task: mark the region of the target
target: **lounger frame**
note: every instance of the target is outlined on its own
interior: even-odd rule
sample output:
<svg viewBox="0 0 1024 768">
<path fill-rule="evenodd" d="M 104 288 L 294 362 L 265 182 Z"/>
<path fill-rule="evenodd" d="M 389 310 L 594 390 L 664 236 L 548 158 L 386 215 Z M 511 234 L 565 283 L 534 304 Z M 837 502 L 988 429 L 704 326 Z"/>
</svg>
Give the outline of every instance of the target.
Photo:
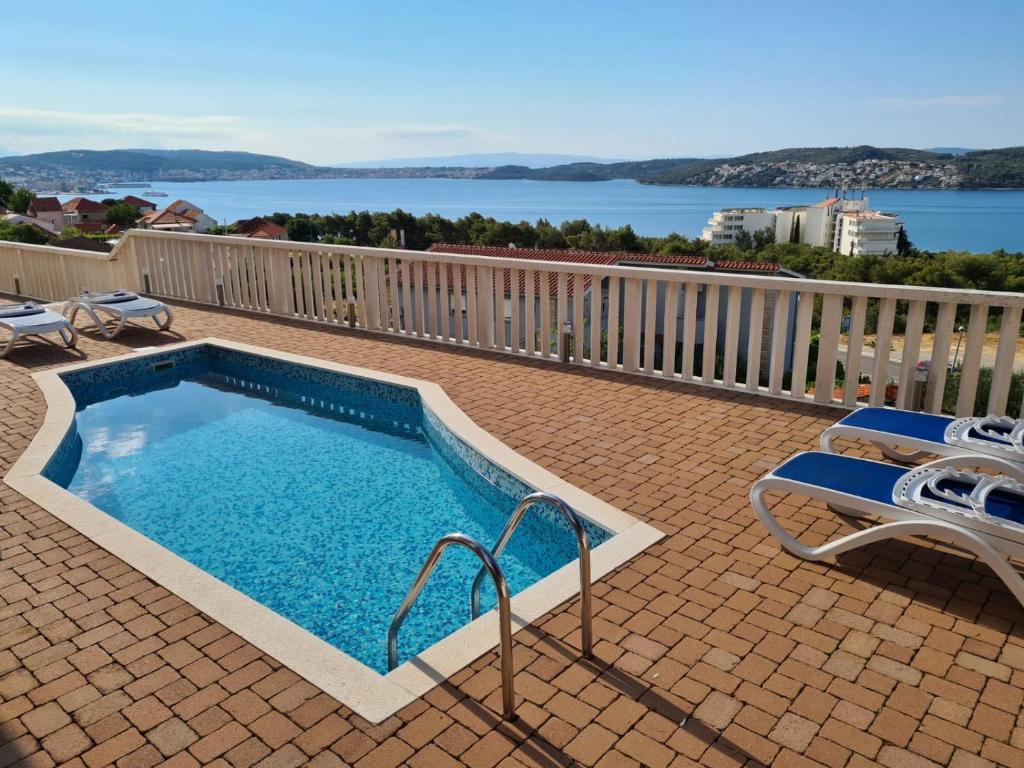
<svg viewBox="0 0 1024 768">
<path fill-rule="evenodd" d="M 41 337 L 47 334 L 57 332 L 67 348 L 75 349 L 78 339 L 78 333 L 71 322 L 53 312 L 59 319 L 47 324 L 34 325 L 27 328 L 19 326 L 0 316 L 0 328 L 10 333 L 11 337 L 6 343 L 0 340 L 0 359 L 5 358 L 19 340 L 34 337 Z"/>
<path fill-rule="evenodd" d="M 64 314 L 73 326 L 79 311 L 85 312 L 106 340 L 114 339 L 122 331 L 127 324 L 142 325 L 131 321 L 141 318 L 152 318 L 159 332 L 168 330 L 173 322 L 173 314 L 169 306 L 162 302 L 152 299 L 156 303 L 155 307 L 140 310 L 122 309 L 116 304 L 94 303 L 81 298 L 70 300 L 64 310 Z M 160 315 L 164 315 L 163 320 L 158 319 Z M 105 314 L 109 316 L 105 318 L 100 315 Z"/>
<path fill-rule="evenodd" d="M 821 561 L 872 543 L 907 536 L 921 536 L 946 542 L 970 551 L 994 571 L 1024 607 L 1024 577 L 1008 562 L 1007 557 L 1024 558 L 1024 526 L 1005 524 L 936 509 L 928 514 L 884 503 L 775 475 L 773 471 L 755 483 L 751 491 L 751 502 L 757 516 L 788 552 L 807 560 Z M 805 545 L 784 528 L 772 512 L 766 496 L 771 491 L 796 494 L 821 501 L 836 511 L 853 516 L 873 515 L 888 521 L 847 535 L 818 546 Z M 1000 458 L 973 456 L 944 457 L 923 466 L 937 468 L 948 467 L 967 468 L 984 466 L 1024 483 L 1024 468 Z"/>
<path fill-rule="evenodd" d="M 966 447 L 931 441 L 890 432 L 843 424 L 840 422 L 826 429 L 822 434 L 820 440 L 821 449 L 825 452 L 835 454 L 839 453 L 834 444 L 837 439 L 843 438 L 869 442 L 881 451 L 884 457 L 901 464 L 915 463 L 929 457 L 937 456 L 950 457 L 978 457 L 991 454 L 980 454 Z M 901 451 L 900 447 L 913 449 L 909 451 Z"/>
</svg>

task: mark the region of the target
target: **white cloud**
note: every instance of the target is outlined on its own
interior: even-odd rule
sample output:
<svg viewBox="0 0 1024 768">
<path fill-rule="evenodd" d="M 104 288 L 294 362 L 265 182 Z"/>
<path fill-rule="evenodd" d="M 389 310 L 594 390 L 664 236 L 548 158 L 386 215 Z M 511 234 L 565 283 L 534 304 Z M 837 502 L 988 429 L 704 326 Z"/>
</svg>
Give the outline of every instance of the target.
<svg viewBox="0 0 1024 768">
<path fill-rule="evenodd" d="M 897 108 L 928 108 L 932 107 L 949 108 L 973 108 L 994 106 L 1002 102 L 1002 96 L 990 94 L 980 94 L 978 95 L 950 95 L 931 97 L 910 97 L 904 96 L 883 98 L 879 101 L 882 106 Z"/>
<path fill-rule="evenodd" d="M 221 115 L 197 116 L 183 116 L 146 113 L 94 113 L 36 109 L 15 107 L 0 107 L 0 123 L 31 125 L 39 129 L 62 133 L 79 130 L 95 130 L 125 134 L 192 137 L 220 137 L 237 135 L 242 122 L 240 117 Z"/>
<path fill-rule="evenodd" d="M 389 139 L 441 139 L 468 138 L 474 136 L 477 132 L 473 128 L 461 126 L 401 126 L 397 127 L 388 127 L 376 129 L 373 133 L 378 137 Z"/>
</svg>

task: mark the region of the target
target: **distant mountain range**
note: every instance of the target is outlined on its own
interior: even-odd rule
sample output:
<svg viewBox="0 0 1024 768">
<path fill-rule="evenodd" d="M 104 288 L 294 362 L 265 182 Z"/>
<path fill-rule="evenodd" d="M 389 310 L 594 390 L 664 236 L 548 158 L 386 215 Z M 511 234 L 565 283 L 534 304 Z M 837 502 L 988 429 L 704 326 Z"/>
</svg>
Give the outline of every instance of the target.
<svg viewBox="0 0 1024 768">
<path fill-rule="evenodd" d="M 795 148 L 756 153 L 726 159 L 680 158 L 603 164 L 578 163 L 541 169 L 506 166 L 482 174 L 480 178 L 591 181 L 630 179 L 643 183 L 669 185 L 775 187 L 817 187 L 862 186 L 874 188 L 1024 188 L 1024 147 L 974 151 L 958 154 L 902 148 L 878 148 L 865 145 L 855 147 Z"/>
<path fill-rule="evenodd" d="M 477 153 L 430 157 L 403 158 L 369 161 L 357 161 L 337 164 L 332 167 L 345 168 L 391 168 L 436 167 L 490 168 L 508 165 L 514 165 L 532 168 L 542 168 L 581 162 L 594 163 L 613 163 L 621 160 L 579 155 L 506 152 L 501 153 Z"/>
<path fill-rule="evenodd" d="M 73 150 L 0 158 L 0 178 L 38 190 L 74 190 L 130 182 L 339 178 L 406 178 L 527 179 L 583 182 L 628 179 L 650 184 L 702 186 L 928 188 L 1024 188 L 1024 147 L 988 150 L 938 151 L 861 146 L 820 148 L 792 148 L 725 158 L 672 158 L 638 161 L 579 160 L 555 165 L 530 165 L 565 156 L 506 153 L 414 159 L 396 162 L 460 161 L 464 165 L 381 167 L 323 167 L 265 154 L 192 150 L 129 149 L 101 151 Z M 499 165 L 468 165 L 489 158 L 490 163 L 510 156 L 518 162 Z"/>
</svg>

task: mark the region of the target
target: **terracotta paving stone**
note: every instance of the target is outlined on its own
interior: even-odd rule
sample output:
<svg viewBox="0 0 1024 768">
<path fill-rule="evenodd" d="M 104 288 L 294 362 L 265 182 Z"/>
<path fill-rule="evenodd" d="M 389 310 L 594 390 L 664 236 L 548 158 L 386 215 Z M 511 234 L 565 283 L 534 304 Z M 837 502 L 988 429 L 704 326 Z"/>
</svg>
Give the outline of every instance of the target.
<svg viewBox="0 0 1024 768">
<path fill-rule="evenodd" d="M 520 722 L 506 725 L 498 715 L 498 654 L 491 652 L 381 725 L 371 725 L 268 656 L 0 483 L 0 765 L 139 766 L 395 766 L 499 765 L 710 766 L 771 764 L 785 768 L 952 765 L 961 768 L 1024 765 L 1024 613 L 989 571 L 955 551 L 915 541 L 887 542 L 844 555 L 835 563 L 807 563 L 784 553 L 754 517 L 747 496 L 751 482 L 794 452 L 814 448 L 821 430 L 841 414 L 835 409 L 367 334 L 182 305 L 174 329 L 186 340 L 213 335 L 438 382 L 478 425 L 537 463 L 668 534 L 666 538 L 594 585 L 596 659 L 578 662 L 578 607 L 570 600 L 514 637 Z M 46 407 L 30 373 L 81 359 L 50 345 L 21 348 L 0 364 L 0 476 L 14 463 L 42 422 Z M 822 507 L 789 497 L 776 506 L 787 528 L 816 543 L 854 528 Z M 92 360 L 178 339 L 133 329 L 111 343 L 83 333 L 80 352 Z M 874 455 L 862 446 L 848 446 L 853 454 Z"/>
</svg>

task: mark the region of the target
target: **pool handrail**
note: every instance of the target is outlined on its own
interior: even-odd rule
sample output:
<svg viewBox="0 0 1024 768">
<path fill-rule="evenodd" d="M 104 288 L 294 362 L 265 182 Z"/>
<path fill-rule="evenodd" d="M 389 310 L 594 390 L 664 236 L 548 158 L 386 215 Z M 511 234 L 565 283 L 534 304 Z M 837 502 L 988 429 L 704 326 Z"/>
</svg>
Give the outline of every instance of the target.
<svg viewBox="0 0 1024 768">
<path fill-rule="evenodd" d="M 496 559 L 486 547 L 477 540 L 463 533 L 449 533 L 437 541 L 413 584 L 395 615 L 389 628 L 387 640 L 388 671 L 396 669 L 398 658 L 398 632 L 407 615 L 416 601 L 443 553 L 451 545 L 463 546 L 477 556 L 483 563 L 481 571 L 489 573 L 494 581 L 498 599 L 503 716 L 507 720 L 515 720 L 514 683 L 513 669 L 510 594 L 506 579 Z"/>
<path fill-rule="evenodd" d="M 566 502 L 553 494 L 545 492 L 535 492 L 523 497 L 510 517 L 490 554 L 496 559 L 500 556 L 527 511 L 538 503 L 550 503 L 565 516 L 577 539 L 580 565 L 581 626 L 581 638 L 582 654 L 583 658 L 593 658 L 590 546 L 589 539 L 584 523 L 577 512 Z M 475 620 L 480 614 L 480 591 L 487 569 L 484 565 L 476 575 L 471 589 L 471 617 Z"/>
</svg>

